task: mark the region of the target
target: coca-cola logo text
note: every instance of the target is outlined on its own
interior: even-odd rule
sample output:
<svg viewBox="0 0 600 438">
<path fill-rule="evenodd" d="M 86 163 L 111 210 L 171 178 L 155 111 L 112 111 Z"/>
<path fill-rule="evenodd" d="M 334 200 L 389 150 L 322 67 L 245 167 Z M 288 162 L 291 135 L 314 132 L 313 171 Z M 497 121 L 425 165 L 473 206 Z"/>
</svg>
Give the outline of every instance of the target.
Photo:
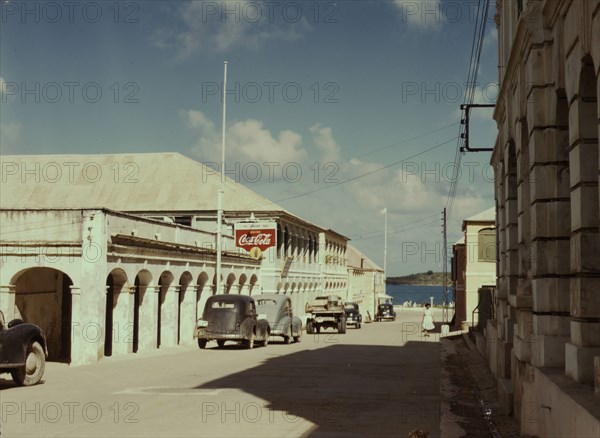
<svg viewBox="0 0 600 438">
<path fill-rule="evenodd" d="M 262 252 L 268 248 L 276 245 L 276 231 L 271 229 L 256 229 L 254 230 L 236 230 L 236 238 L 237 246 L 248 251 L 257 246 Z"/>
<path fill-rule="evenodd" d="M 270 246 L 271 242 L 271 234 L 259 234 L 254 236 L 246 234 L 243 234 L 240 238 L 238 242 L 239 246 L 259 246 L 263 245 Z"/>
</svg>

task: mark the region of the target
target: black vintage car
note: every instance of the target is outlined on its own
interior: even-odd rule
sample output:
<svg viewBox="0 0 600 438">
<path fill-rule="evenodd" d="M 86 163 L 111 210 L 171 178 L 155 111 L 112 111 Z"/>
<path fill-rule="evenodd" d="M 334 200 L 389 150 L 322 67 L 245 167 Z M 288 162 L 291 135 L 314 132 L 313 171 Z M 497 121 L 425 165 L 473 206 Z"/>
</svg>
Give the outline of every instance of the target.
<svg viewBox="0 0 600 438">
<path fill-rule="evenodd" d="M 300 318 L 293 315 L 291 299 L 288 296 L 279 294 L 262 294 L 254 296 L 257 307 L 259 318 L 266 319 L 269 323 L 271 336 L 282 336 L 285 343 L 290 344 L 292 339 L 296 342 L 300 342 L 302 334 L 302 322 Z"/>
<path fill-rule="evenodd" d="M 215 340 L 219 348 L 224 346 L 226 341 L 234 341 L 240 343 L 246 348 L 250 349 L 254 347 L 254 342 L 260 342 L 263 346 L 267 346 L 270 330 L 267 320 L 258 318 L 255 301 L 252 297 L 243 295 L 222 294 L 209 297 L 206 303 L 202 317 L 197 322 L 195 333 L 200 348 L 204 349 L 208 341 Z"/>
<path fill-rule="evenodd" d="M 355 303 L 351 302 L 346 302 L 344 311 L 346 316 L 346 325 L 354 325 L 357 329 L 361 329 L 362 319 L 362 315 L 360 314 L 359 305 Z"/>
<path fill-rule="evenodd" d="M 390 320 L 395 321 L 396 317 L 396 314 L 394 310 L 393 304 L 379 304 L 377 309 L 377 313 L 375 317 L 375 321 L 388 320 Z"/>
<path fill-rule="evenodd" d="M 10 372 L 15 383 L 20 386 L 29 386 L 37 384 L 41 379 L 44 373 L 45 366 L 45 362 L 47 355 L 47 346 L 45 336 L 41 328 L 36 325 L 23 322 L 21 319 L 14 319 L 5 325 L 4 315 L 0 310 L 0 373 Z"/>
</svg>

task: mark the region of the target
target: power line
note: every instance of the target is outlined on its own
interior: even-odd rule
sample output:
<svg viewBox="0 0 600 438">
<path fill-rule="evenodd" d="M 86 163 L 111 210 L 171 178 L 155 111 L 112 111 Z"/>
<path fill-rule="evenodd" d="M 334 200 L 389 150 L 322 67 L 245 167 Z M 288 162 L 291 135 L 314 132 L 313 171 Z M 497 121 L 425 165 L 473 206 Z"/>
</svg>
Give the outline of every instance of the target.
<svg viewBox="0 0 600 438">
<path fill-rule="evenodd" d="M 479 0 L 474 31 L 471 49 L 467 82 L 467 92 L 465 96 L 464 104 L 473 104 L 476 86 L 476 82 L 479 69 L 480 60 L 489 9 L 490 0 Z M 465 135 L 466 129 L 465 124 L 461 122 L 455 155 L 453 178 L 450 185 L 446 203 L 447 217 L 451 217 L 458 184 L 458 180 L 459 170 L 463 154 L 461 142 Z"/>
<path fill-rule="evenodd" d="M 423 151 L 413 155 L 374 170 L 352 177 L 345 180 L 341 181 L 313 190 L 289 197 L 280 199 L 273 202 L 277 203 L 289 200 L 295 199 L 315 193 L 323 191 L 346 183 L 351 182 L 378 172 L 394 166 L 406 161 L 417 157 L 440 147 L 455 140 L 455 137 L 452 138 L 437 145 L 429 148 Z"/>
<path fill-rule="evenodd" d="M 432 217 L 437 217 L 437 212 L 436 214 L 417 219 L 414 221 L 409 222 L 389 227 L 389 229 L 402 228 L 409 225 L 416 223 L 420 223 L 424 220 L 428 219 Z M 366 235 L 372 234 L 376 234 L 380 235 L 384 231 L 382 230 L 376 230 L 378 231 L 373 231 L 355 234 L 348 237 L 350 237 L 371 238 Z M 376 237 L 380 237 L 378 236 L 373 236 Z"/>
</svg>

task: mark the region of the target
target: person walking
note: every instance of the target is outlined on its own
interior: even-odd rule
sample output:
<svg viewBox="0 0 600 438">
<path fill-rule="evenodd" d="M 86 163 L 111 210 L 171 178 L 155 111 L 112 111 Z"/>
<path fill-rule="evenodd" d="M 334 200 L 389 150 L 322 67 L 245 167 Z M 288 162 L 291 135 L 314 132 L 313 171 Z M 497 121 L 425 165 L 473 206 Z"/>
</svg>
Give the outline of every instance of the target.
<svg viewBox="0 0 600 438">
<path fill-rule="evenodd" d="M 431 308 L 431 305 L 428 303 L 425 304 L 425 309 L 422 320 L 422 330 L 425 334 L 424 333 L 425 338 L 430 336 L 428 332 L 429 330 L 433 330 L 435 328 L 434 321 Z"/>
</svg>

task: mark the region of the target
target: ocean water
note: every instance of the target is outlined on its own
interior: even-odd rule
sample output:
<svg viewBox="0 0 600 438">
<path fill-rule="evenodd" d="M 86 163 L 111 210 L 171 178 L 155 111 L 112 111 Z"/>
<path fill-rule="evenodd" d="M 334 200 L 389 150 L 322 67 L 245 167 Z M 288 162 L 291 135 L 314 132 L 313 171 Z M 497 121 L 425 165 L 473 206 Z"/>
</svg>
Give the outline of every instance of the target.
<svg viewBox="0 0 600 438">
<path fill-rule="evenodd" d="M 393 297 L 393 303 L 396 305 L 400 305 L 406 301 L 411 301 L 417 303 L 418 305 L 430 302 L 430 297 L 433 297 L 433 305 L 442 305 L 444 300 L 444 286 L 428 286 L 400 285 L 388 284 L 386 287 L 386 293 Z M 454 288 L 448 287 L 449 294 L 448 297 L 449 302 L 455 302 Z"/>
</svg>

